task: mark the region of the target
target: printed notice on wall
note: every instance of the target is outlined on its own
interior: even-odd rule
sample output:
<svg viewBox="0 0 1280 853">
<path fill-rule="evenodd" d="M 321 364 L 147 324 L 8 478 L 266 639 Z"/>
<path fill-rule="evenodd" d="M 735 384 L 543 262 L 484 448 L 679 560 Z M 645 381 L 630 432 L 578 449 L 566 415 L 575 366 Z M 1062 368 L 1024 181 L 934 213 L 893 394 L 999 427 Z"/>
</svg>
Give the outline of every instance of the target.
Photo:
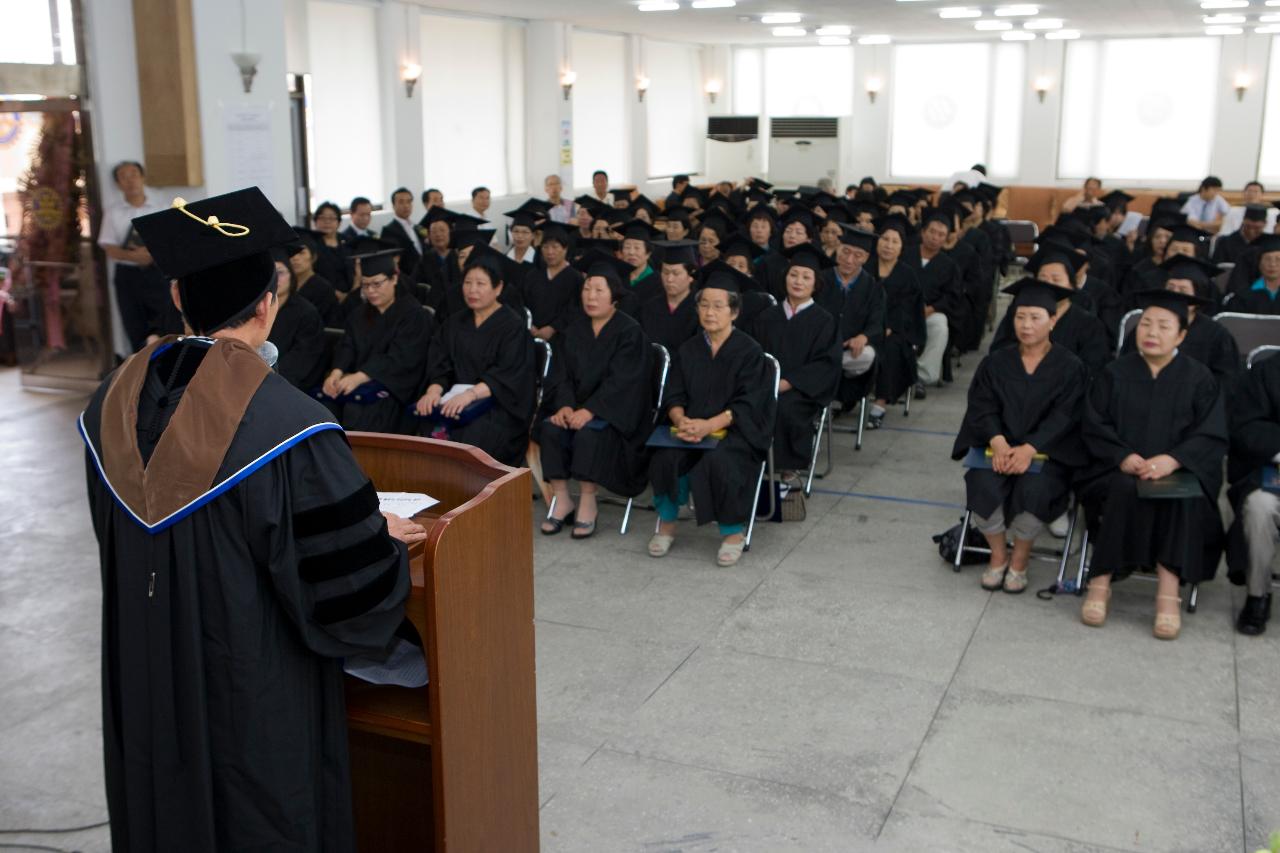
<svg viewBox="0 0 1280 853">
<path fill-rule="evenodd" d="M 268 197 L 274 192 L 274 174 L 272 148 L 270 107 L 261 105 L 226 107 L 224 111 L 227 150 L 228 174 L 228 186 L 236 188 L 259 186 Z"/>
</svg>

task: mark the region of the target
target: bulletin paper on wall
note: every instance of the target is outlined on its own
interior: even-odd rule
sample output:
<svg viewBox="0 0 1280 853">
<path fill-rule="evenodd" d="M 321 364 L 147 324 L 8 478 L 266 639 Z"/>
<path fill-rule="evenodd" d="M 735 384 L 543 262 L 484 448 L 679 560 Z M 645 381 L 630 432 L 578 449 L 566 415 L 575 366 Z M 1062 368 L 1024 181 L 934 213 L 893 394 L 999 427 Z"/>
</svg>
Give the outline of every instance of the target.
<svg viewBox="0 0 1280 853">
<path fill-rule="evenodd" d="M 229 186 L 237 188 L 257 186 L 270 196 L 274 187 L 270 107 L 254 105 L 227 108 L 224 113 L 228 156 Z"/>
</svg>

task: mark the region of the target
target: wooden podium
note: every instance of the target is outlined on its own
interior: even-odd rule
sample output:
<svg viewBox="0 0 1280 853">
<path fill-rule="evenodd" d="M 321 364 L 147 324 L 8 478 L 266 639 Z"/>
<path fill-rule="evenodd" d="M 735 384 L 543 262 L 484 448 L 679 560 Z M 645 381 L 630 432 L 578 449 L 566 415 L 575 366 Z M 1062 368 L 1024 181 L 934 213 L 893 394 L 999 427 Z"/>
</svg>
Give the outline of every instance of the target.
<svg viewBox="0 0 1280 853">
<path fill-rule="evenodd" d="M 346 695 L 355 819 L 360 853 L 404 851 L 536 851 L 539 845 L 532 548 L 529 470 L 503 467 L 482 451 L 455 443 L 421 438 L 354 432 L 347 434 L 359 463 L 379 491 L 425 492 L 441 502 L 414 518 L 430 531 L 426 541 L 410 548 L 412 587 L 406 613 L 424 641 L 430 684 L 420 689 L 373 685 L 347 677 Z"/>
</svg>

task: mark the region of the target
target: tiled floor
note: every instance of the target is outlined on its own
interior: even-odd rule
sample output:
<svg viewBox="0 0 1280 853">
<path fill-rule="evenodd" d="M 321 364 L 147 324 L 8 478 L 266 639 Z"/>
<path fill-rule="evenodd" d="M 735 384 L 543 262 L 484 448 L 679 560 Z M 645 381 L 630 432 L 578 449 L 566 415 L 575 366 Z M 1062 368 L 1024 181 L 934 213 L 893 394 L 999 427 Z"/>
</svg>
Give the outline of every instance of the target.
<svg viewBox="0 0 1280 853">
<path fill-rule="evenodd" d="M 1134 581 L 1117 588 L 1113 618 L 1102 631 L 1081 627 L 1074 597 L 1049 601 L 982 592 L 973 569 L 958 575 L 942 564 L 929 537 L 958 520 L 963 493 L 960 471 L 948 457 L 974 358 L 968 358 L 955 387 L 929 393 L 906 420 L 896 410 L 857 454 L 850 435 L 836 435 L 835 472 L 817 484 L 806 522 L 761 525 L 752 551 L 732 570 L 716 568 L 714 532 L 684 528 L 669 558 L 654 561 L 643 552 L 652 515 L 641 511 L 629 536 L 615 533 L 621 510 L 606 506 L 599 535 L 585 543 L 535 537 L 542 846 L 546 851 L 1056 851 L 1254 851 L 1280 823 L 1280 626 L 1261 639 L 1237 637 L 1230 622 L 1241 595 L 1221 579 L 1205 588 L 1177 643 L 1160 643 L 1150 636 L 1152 585 Z M 65 850 L 106 850 L 105 828 L 36 835 L 7 830 L 79 827 L 104 821 L 98 698 L 98 580 L 83 493 L 83 464 L 72 423 L 82 399 L 23 394 L 9 371 L 0 374 L 0 846 L 27 844 Z M 1032 588 L 1047 586 L 1052 569 L 1037 564 Z"/>
</svg>

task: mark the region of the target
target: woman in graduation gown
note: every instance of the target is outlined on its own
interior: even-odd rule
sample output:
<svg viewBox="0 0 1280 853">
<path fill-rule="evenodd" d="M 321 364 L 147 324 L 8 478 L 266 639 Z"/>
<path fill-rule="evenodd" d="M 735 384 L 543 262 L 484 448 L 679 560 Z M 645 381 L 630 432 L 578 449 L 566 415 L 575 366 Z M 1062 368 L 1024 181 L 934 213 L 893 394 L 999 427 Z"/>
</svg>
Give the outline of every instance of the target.
<svg viewBox="0 0 1280 853">
<path fill-rule="evenodd" d="M 539 250 L 543 263 L 528 271 L 524 279 L 523 299 L 532 316 L 532 335 L 549 341 L 558 333 L 563 331 L 580 310 L 580 296 L 583 274 L 569 264 L 570 238 L 564 226 L 547 219 L 536 227 L 542 238 Z"/>
<path fill-rule="evenodd" d="M 287 265 L 288 250 L 277 249 L 273 251 L 277 276 L 277 315 L 267 339 L 279 350 L 274 370 L 296 387 L 309 393 L 319 385 L 328 366 L 325 362 L 326 341 L 323 323 L 319 313 L 309 301 L 294 296 L 294 275 Z"/>
<path fill-rule="evenodd" d="M 1180 630 L 1178 583 L 1197 583 L 1213 578 L 1221 551 L 1222 523 L 1216 506 L 1228 440 L 1225 410 L 1218 384 L 1207 367 L 1176 351 L 1186 336 L 1189 296 L 1159 288 L 1138 294 L 1143 311 L 1138 327 L 1138 352 L 1119 357 L 1094 379 L 1086 400 L 1083 435 L 1092 460 L 1080 479 L 1078 489 L 1095 546 L 1081 619 L 1088 625 L 1099 626 L 1105 622 L 1113 577 L 1123 578 L 1140 568 L 1155 568 L 1158 578 L 1154 635 L 1160 639 L 1175 639 Z M 1166 484 L 1199 487 L 1200 493 L 1190 498 L 1139 498 L 1139 482 L 1159 481 L 1182 470 L 1190 473 Z"/>
<path fill-rule="evenodd" d="M 1070 291 L 1028 278 L 1003 290 L 1015 296 L 1011 309 L 1018 345 L 995 350 L 980 362 L 968 391 L 968 406 L 951 456 L 961 460 L 972 450 L 991 451 L 990 468 L 972 467 L 965 472 L 966 506 L 974 515 L 974 524 L 985 537 L 992 553 L 990 563 L 981 580 L 982 588 L 1016 594 L 1026 590 L 1028 565 L 1034 541 L 1046 524 L 1060 516 L 1067 508 L 1073 471 L 1088 460 L 1079 432 L 1082 403 L 1088 380 L 1087 370 L 1079 359 L 1063 347 L 1052 343 L 1051 334 L 1059 299 L 1069 298 Z M 1039 472 L 1029 471 L 1037 454 L 1047 456 Z M 1011 532 L 1014 544 L 1011 556 L 1005 538 Z"/>
<path fill-rule="evenodd" d="M 501 269 L 489 259 L 472 259 L 463 278 L 463 293 L 470 310 L 452 315 L 439 326 L 431 342 L 425 374 L 425 387 L 414 408 L 420 418 L 419 435 L 433 436 L 442 428 L 449 440 L 477 446 L 503 464 L 519 467 L 523 464 L 535 402 L 536 370 L 532 339 L 527 330 L 525 319 L 499 300 L 504 285 Z M 473 386 L 442 403 L 440 399 L 456 385 Z M 491 401 L 481 414 L 468 418 L 467 407 L 484 408 L 484 400 Z M 442 418 L 426 419 L 436 413 Z"/>
<path fill-rule="evenodd" d="M 348 256 L 339 234 L 341 212 L 337 205 L 327 201 L 319 205 L 315 211 L 314 220 L 316 230 L 321 236 L 317 243 L 314 267 L 317 273 L 332 284 L 338 292 L 349 293 L 352 285 L 348 263 Z"/>
<path fill-rule="evenodd" d="M 720 566 L 736 565 L 743 551 L 746 526 L 754 509 L 755 486 L 773 434 L 774 410 L 771 373 L 760 346 L 748 335 L 733 326 L 743 286 L 751 287 L 750 278 L 720 263 L 706 277 L 696 297 L 702 331 L 684 343 L 676 352 L 663 401 L 677 440 L 694 444 L 723 429 L 725 433 L 713 449 L 660 448 L 654 452 L 649 469 L 660 525 L 647 547 L 652 557 L 666 556 L 674 540 L 679 509 L 693 496 L 698 525 L 716 521 L 723 540 L 716 558 Z"/>
<path fill-rule="evenodd" d="M 640 219 L 632 219 L 624 224 L 622 231 L 621 258 L 632 268 L 626 280 L 628 294 L 619 305 L 619 309 L 638 321 L 642 305 L 651 299 L 660 296 L 663 292 L 662 282 L 653 267 L 653 241 L 664 237 L 662 232 Z"/>
<path fill-rule="evenodd" d="M 396 296 L 397 270 L 395 262 L 399 249 L 354 258 L 358 263 L 355 280 L 359 282 L 364 302 L 351 312 L 335 354 L 333 368 L 325 380 L 319 399 L 331 408 L 345 429 L 390 433 L 414 434 L 415 427 L 406 409 L 417 399 L 433 325 L 429 315 L 415 299 Z"/>
<path fill-rule="evenodd" d="M 870 412 L 868 428 L 875 429 L 882 425 L 886 407 L 896 400 L 915 384 L 917 358 L 926 340 L 923 294 L 915 273 L 901 258 L 910 232 L 910 224 L 902 214 L 889 214 L 882 220 L 876 246 L 876 264 L 874 268 L 885 293 L 885 334 L 877 354 L 878 371 L 875 403 Z"/>
<path fill-rule="evenodd" d="M 651 427 L 650 360 L 647 341 L 638 323 L 617 307 L 627 292 L 624 280 L 632 266 L 594 249 L 585 256 L 586 275 L 581 293 L 582 313 L 552 339 L 552 366 L 532 435 L 540 446 L 543 475 L 555 494 L 554 504 L 540 531 L 545 535 L 559 534 L 566 523 L 572 523 L 572 538 L 584 539 L 596 532 L 598 487 L 632 498 L 644 490 L 644 444 Z M 579 505 L 574 504 L 569 491 L 570 479 L 580 483 Z"/>
<path fill-rule="evenodd" d="M 754 336 L 764 350 L 778 358 L 781 369 L 773 445 L 776 465 L 785 480 L 793 479 L 796 472 L 808 468 L 814 440 L 813 423 L 815 418 L 833 399 L 841 374 L 842 350 L 838 333 L 838 320 L 814 301 L 816 291 L 821 285 L 820 273 L 830 262 L 824 251 L 809 243 L 787 250 L 791 266 L 786 278 L 787 297 L 784 302 L 763 312 L 756 322 Z"/>
<path fill-rule="evenodd" d="M 469 313 L 469 308 L 462 289 L 464 273 L 471 261 L 480 258 L 487 258 L 491 264 L 501 268 L 506 283 L 500 301 L 520 314 L 524 314 L 524 304 L 520 285 L 528 266 L 520 264 L 490 246 L 493 235 L 493 231 L 465 229 L 454 233 L 456 266 L 452 267 L 442 284 L 433 286 L 427 295 L 425 304 L 433 308 L 436 317 L 439 321 L 458 313 Z"/>
<path fill-rule="evenodd" d="M 641 306 L 639 320 L 642 328 L 649 341 L 660 344 L 672 355 L 681 345 L 698 331 L 699 327 L 695 301 L 691 295 L 697 269 L 694 254 L 697 242 L 687 241 L 662 241 L 656 244 L 663 252 L 660 276 L 664 294 L 647 301 Z"/>
<path fill-rule="evenodd" d="M 340 297 L 334 284 L 315 269 L 315 263 L 320 256 L 320 247 L 324 234 L 295 227 L 299 235 L 298 251 L 294 252 L 289 259 L 289 264 L 294 274 L 296 285 L 295 294 L 310 302 L 318 311 L 326 327 L 341 328 L 340 303 L 345 296 Z"/>
</svg>

